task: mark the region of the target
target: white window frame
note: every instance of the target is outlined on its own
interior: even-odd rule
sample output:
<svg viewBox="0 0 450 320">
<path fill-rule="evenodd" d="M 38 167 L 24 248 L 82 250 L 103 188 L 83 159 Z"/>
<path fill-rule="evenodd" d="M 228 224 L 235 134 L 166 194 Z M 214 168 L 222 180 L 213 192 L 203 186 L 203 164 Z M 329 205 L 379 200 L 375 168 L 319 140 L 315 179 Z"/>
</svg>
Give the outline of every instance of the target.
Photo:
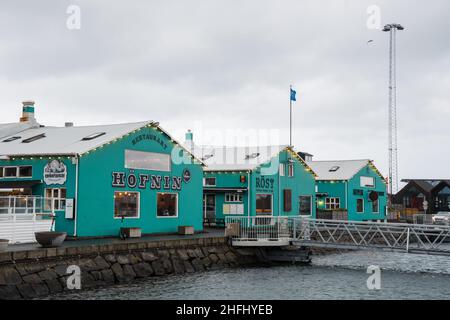
<svg viewBox="0 0 450 320">
<path fill-rule="evenodd" d="M 224 202 L 229 203 L 242 203 L 243 201 L 243 195 L 240 193 L 226 193 L 224 198 Z"/>
<path fill-rule="evenodd" d="M 178 218 L 179 216 L 179 194 L 175 192 L 157 192 L 156 195 L 156 217 L 158 218 L 165 219 Z M 158 195 L 160 194 L 175 194 L 176 196 L 176 215 L 172 216 L 159 216 L 158 213 Z"/>
<path fill-rule="evenodd" d="M 294 164 L 293 163 L 289 163 L 287 167 L 288 167 L 288 177 L 294 177 L 294 172 L 295 172 L 294 168 Z"/>
<path fill-rule="evenodd" d="M 364 203 L 364 199 L 362 198 L 356 198 L 356 213 L 365 213 Z M 361 200 L 362 202 L 362 211 L 358 211 L 358 201 Z"/>
<path fill-rule="evenodd" d="M 18 166 L 4 166 L 3 169 L 3 174 L 2 178 L 9 179 L 13 179 L 18 177 L 18 173 L 19 171 Z M 16 170 L 16 175 L 14 176 L 7 176 L 5 175 L 6 169 L 10 169 L 11 168 L 15 168 Z"/>
<path fill-rule="evenodd" d="M 312 216 L 313 209 L 313 205 L 312 196 L 310 195 L 300 195 L 299 198 L 299 215 L 303 217 L 310 216 Z M 310 202 L 310 211 L 309 215 L 302 215 L 301 212 L 301 205 L 300 200 L 302 197 L 306 197 L 309 198 Z"/>
<path fill-rule="evenodd" d="M 274 208 L 273 204 L 274 198 L 273 194 L 269 193 L 257 193 L 255 196 L 255 210 L 256 216 L 261 217 L 273 217 L 274 212 Z M 264 214 L 259 213 L 256 211 L 257 209 L 256 199 L 258 195 L 270 195 L 271 197 L 271 213 L 269 214 L 265 213 L 267 214 L 262 213 Z"/>
<path fill-rule="evenodd" d="M 223 205 L 222 210 L 223 208 L 223 215 L 243 215 L 245 214 L 244 209 L 244 204 L 242 203 L 225 203 L 224 201 Z M 232 205 L 233 206 L 236 206 L 236 209 L 241 208 L 242 208 L 242 213 L 234 213 L 230 211 L 231 212 L 226 213 L 224 209 L 226 207 L 224 206 L 229 206 L 230 209 Z"/>
<path fill-rule="evenodd" d="M 279 174 L 282 178 L 283 177 L 286 175 L 285 165 L 284 163 L 280 163 L 279 166 Z"/>
<path fill-rule="evenodd" d="M 380 203 L 378 198 L 377 200 L 373 201 L 372 202 L 372 213 L 380 213 Z M 374 206 L 374 203 L 377 203 L 377 209 L 379 210 L 375 211 L 373 210 Z"/>
<path fill-rule="evenodd" d="M 124 154 L 124 167 L 128 169 L 144 170 L 151 171 L 166 172 L 170 172 L 171 170 L 172 163 L 170 154 L 152 152 L 135 150 L 127 149 L 125 149 Z M 137 154 L 150 155 L 154 155 L 163 156 L 166 158 L 168 167 L 163 169 L 159 168 L 156 168 L 133 166 L 127 163 L 127 155 L 132 153 Z"/>
<path fill-rule="evenodd" d="M 33 166 L 31 165 L 24 165 L 22 166 L 18 166 L 18 168 L 17 173 L 19 178 L 32 178 L 33 174 Z M 25 167 L 30 167 L 31 169 L 31 175 L 29 176 L 21 176 L 20 173 L 20 169 Z"/>
<path fill-rule="evenodd" d="M 326 197 L 325 200 L 325 209 L 328 210 L 334 210 L 339 209 L 341 208 L 340 201 L 340 197 Z M 329 209 L 328 207 L 329 205 Z"/>
<path fill-rule="evenodd" d="M 375 179 L 374 177 L 366 176 L 360 176 L 360 187 L 371 188 L 375 188 Z M 367 185 L 367 181 L 370 179 L 373 183 L 374 184 L 371 184 Z"/>
<path fill-rule="evenodd" d="M 131 193 L 138 194 L 137 201 L 137 216 L 135 217 L 124 217 L 124 219 L 140 219 L 141 204 L 140 203 L 140 192 L 136 191 L 114 191 L 114 195 L 117 193 Z M 114 219 L 122 219 L 122 217 L 116 217 L 115 214 L 115 197 L 113 197 L 113 215 Z"/>
<path fill-rule="evenodd" d="M 45 188 L 44 190 L 44 210 L 47 211 L 64 211 L 65 209 L 65 204 L 64 206 L 64 207 L 60 206 L 63 200 L 64 204 L 67 198 L 63 198 L 61 195 L 62 195 L 62 190 L 65 190 L 66 196 L 67 197 L 67 188 Z M 51 202 L 50 208 L 48 208 L 47 203 L 45 200 L 49 200 L 50 198 Z M 51 194 L 51 197 L 47 197 L 47 191 L 49 190 Z M 55 202 L 58 201 L 58 207 L 56 207 Z M 55 196 L 55 192 L 57 192 L 57 196 Z"/>
<path fill-rule="evenodd" d="M 217 181 L 216 177 L 207 177 L 203 178 L 203 186 L 210 187 L 215 187 L 217 185 Z M 208 179 L 214 179 L 214 184 L 208 184 L 207 186 L 206 181 Z"/>
</svg>

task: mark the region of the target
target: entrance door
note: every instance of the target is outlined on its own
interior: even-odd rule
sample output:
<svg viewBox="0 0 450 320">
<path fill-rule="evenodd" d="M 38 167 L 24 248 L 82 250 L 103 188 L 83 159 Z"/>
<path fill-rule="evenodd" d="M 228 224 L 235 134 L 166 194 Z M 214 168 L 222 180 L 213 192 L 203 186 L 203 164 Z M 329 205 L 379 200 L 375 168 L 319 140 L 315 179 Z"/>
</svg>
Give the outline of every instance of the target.
<svg viewBox="0 0 450 320">
<path fill-rule="evenodd" d="M 204 216 L 205 220 L 210 222 L 215 222 L 216 216 L 216 195 L 214 194 L 205 194 L 204 197 Z"/>
</svg>

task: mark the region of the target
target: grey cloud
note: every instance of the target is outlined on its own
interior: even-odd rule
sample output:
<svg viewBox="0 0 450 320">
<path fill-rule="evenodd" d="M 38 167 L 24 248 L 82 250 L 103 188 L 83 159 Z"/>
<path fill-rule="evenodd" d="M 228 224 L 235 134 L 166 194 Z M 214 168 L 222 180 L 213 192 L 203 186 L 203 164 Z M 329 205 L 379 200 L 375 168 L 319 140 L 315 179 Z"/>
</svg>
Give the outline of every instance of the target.
<svg viewBox="0 0 450 320">
<path fill-rule="evenodd" d="M 399 0 L 391 1 L 258 1 L 128 1 L 120 4 L 103 1 L 74 0 L 29 2 L 20 0 L 0 3 L 0 109 L 9 111 L 2 114 L 1 122 L 16 121 L 19 115 L 21 99 L 36 99 L 38 120 L 49 125 L 59 125 L 66 121 L 84 124 L 156 119 L 167 129 L 176 133 L 181 141 L 183 131 L 199 120 L 206 127 L 217 129 L 272 128 L 281 130 L 287 143 L 289 83 L 298 90 L 299 101 L 294 104 L 294 141 L 300 148 L 315 154 L 316 158 L 373 158 L 383 172 L 387 173 L 387 111 L 388 41 L 387 34 L 366 28 L 366 8 L 374 3 L 381 7 L 382 23 L 401 22 L 407 29 L 398 36 L 398 110 L 400 177 L 450 177 L 450 168 L 446 163 L 449 156 L 450 137 L 448 133 L 450 68 L 450 43 L 446 40 L 450 25 L 448 17 L 450 6 L 447 1 L 437 0 L 428 2 Z M 82 30 L 71 31 L 66 28 L 66 7 L 71 4 L 79 5 L 82 13 Z M 375 41 L 368 45 L 369 38 Z"/>
</svg>

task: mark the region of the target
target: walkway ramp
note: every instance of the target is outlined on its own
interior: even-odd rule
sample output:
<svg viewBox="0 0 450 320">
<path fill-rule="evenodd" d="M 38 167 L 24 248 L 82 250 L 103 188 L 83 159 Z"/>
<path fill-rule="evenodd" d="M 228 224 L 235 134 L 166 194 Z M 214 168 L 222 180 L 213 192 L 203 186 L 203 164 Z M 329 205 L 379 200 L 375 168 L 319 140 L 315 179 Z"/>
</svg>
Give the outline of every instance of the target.
<svg viewBox="0 0 450 320">
<path fill-rule="evenodd" d="M 233 246 L 249 246 L 258 247 L 294 245 L 300 247 L 314 247 L 344 249 L 367 249 L 399 251 L 424 254 L 450 255 L 450 226 L 418 224 L 405 224 L 377 222 L 366 222 L 323 220 L 296 216 L 294 217 L 227 217 L 226 223 L 227 227 L 227 233 L 231 236 Z"/>
</svg>

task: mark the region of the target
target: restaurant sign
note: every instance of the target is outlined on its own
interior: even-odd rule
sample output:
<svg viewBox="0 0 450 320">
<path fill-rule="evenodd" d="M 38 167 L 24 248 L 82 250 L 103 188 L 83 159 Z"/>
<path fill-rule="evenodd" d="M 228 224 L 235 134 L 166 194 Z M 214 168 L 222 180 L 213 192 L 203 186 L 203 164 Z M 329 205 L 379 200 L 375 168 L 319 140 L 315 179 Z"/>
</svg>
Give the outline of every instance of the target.
<svg viewBox="0 0 450 320">
<path fill-rule="evenodd" d="M 168 176 L 145 174 L 136 174 L 133 169 L 128 174 L 125 172 L 112 172 L 112 187 L 116 187 L 123 188 L 123 187 L 145 189 L 149 187 L 151 189 L 177 190 L 181 190 L 183 181 L 182 177 L 172 176 Z"/>
<path fill-rule="evenodd" d="M 44 170 L 44 180 L 45 184 L 50 185 L 59 184 L 63 184 L 66 182 L 67 178 L 67 168 L 65 164 L 61 161 L 57 160 L 52 160 L 45 165 Z"/>
</svg>

